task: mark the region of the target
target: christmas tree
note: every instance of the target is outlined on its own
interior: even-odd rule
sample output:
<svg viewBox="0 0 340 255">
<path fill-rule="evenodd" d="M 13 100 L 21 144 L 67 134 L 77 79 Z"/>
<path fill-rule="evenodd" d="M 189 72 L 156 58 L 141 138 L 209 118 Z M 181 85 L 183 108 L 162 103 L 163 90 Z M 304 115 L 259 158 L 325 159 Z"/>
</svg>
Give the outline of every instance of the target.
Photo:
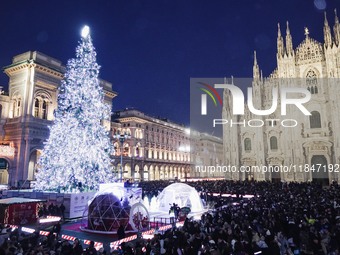
<svg viewBox="0 0 340 255">
<path fill-rule="evenodd" d="M 82 38 L 76 49 L 76 58 L 68 60 L 65 76 L 61 83 L 58 98 L 58 107 L 55 113 L 55 117 L 54 124 L 51 126 L 49 139 L 45 143 L 42 155 L 38 160 L 36 189 L 40 190 L 63 191 L 84 191 L 97 190 L 100 183 L 112 182 L 113 178 L 110 156 L 113 150 L 112 144 L 109 138 L 108 133 L 101 124 L 102 121 L 109 118 L 111 111 L 108 105 L 104 104 L 104 93 L 102 88 L 99 84 L 98 76 L 100 68 L 96 61 L 96 53 L 89 33 L 89 29 L 86 25 L 82 32 Z"/>
</svg>

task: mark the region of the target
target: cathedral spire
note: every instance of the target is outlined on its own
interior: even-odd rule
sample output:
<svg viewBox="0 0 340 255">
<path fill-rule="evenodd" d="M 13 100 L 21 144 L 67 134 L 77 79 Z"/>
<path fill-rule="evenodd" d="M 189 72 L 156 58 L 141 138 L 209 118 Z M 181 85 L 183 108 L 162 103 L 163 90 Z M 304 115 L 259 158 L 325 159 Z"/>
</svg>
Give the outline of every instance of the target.
<svg viewBox="0 0 340 255">
<path fill-rule="evenodd" d="M 281 34 L 280 25 L 278 22 L 278 30 L 277 45 L 277 57 L 280 58 L 284 55 L 285 50 L 284 49 L 284 44 L 283 39 Z"/>
<path fill-rule="evenodd" d="M 286 48 L 287 54 L 288 56 L 292 56 L 293 54 L 293 50 L 292 37 L 290 33 L 289 24 L 287 20 L 286 37 Z"/>
<path fill-rule="evenodd" d="M 324 35 L 324 40 L 325 48 L 331 47 L 332 45 L 332 39 L 330 27 L 329 27 L 327 18 L 326 13 L 325 11 L 324 14 L 324 18 L 325 16 L 324 23 L 324 29 L 323 27 Z"/>
<path fill-rule="evenodd" d="M 335 14 L 335 23 L 333 27 L 334 35 L 335 42 L 338 47 L 340 43 L 340 27 L 339 20 L 338 18 L 336 9 L 334 10 Z"/>
<path fill-rule="evenodd" d="M 260 74 L 259 67 L 257 62 L 256 51 L 254 51 L 254 59 L 253 72 L 253 76 L 254 80 L 256 79 L 257 81 L 260 77 Z"/>
</svg>

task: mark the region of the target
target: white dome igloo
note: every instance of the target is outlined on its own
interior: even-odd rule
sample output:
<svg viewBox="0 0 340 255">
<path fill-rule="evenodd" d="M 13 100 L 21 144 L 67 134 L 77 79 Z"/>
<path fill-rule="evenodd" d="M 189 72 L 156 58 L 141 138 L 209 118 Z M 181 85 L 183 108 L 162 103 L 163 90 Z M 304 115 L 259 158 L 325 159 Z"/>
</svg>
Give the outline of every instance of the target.
<svg viewBox="0 0 340 255">
<path fill-rule="evenodd" d="M 157 211 L 160 211 L 168 213 L 172 204 L 175 203 L 180 207 L 189 207 L 191 210 L 191 212 L 200 212 L 204 210 L 202 202 L 198 193 L 194 188 L 186 184 L 180 183 L 174 183 L 164 188 L 162 192 L 158 195 L 157 200 Z"/>
</svg>

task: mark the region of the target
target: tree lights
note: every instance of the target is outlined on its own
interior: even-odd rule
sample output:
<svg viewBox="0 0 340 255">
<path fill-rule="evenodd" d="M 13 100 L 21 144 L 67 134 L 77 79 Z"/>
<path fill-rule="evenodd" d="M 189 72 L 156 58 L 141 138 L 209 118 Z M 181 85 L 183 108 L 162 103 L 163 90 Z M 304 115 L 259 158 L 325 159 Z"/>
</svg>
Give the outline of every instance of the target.
<svg viewBox="0 0 340 255">
<path fill-rule="evenodd" d="M 96 61 L 96 54 L 89 31 L 89 27 L 85 26 L 82 31 L 82 37 L 76 49 L 76 58 L 68 60 L 65 76 L 60 86 L 58 98 L 58 107 L 55 113 L 54 125 L 50 127 L 50 137 L 45 143 L 42 155 L 39 160 L 36 177 L 37 181 L 36 188 L 40 190 L 69 191 L 84 191 L 97 190 L 100 183 L 111 182 L 113 179 L 110 155 L 114 151 L 109 138 L 108 133 L 101 124 L 102 120 L 109 119 L 110 115 L 110 109 L 108 105 L 104 104 L 104 93 L 102 88 L 99 84 L 98 76 L 100 68 Z"/>
</svg>

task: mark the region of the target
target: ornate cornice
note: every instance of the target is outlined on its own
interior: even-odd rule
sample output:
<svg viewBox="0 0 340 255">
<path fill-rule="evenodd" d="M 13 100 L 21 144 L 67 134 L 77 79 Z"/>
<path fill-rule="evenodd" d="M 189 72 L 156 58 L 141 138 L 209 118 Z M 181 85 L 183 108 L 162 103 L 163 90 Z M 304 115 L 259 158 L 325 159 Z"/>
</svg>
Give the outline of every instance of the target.
<svg viewBox="0 0 340 255">
<path fill-rule="evenodd" d="M 28 68 L 34 67 L 37 70 L 41 72 L 50 76 L 52 76 L 61 80 L 64 77 L 62 73 L 58 71 L 54 70 L 50 68 L 36 63 L 32 61 L 26 61 L 22 62 L 19 62 L 4 68 L 4 72 L 9 76 L 11 76 Z"/>
</svg>

